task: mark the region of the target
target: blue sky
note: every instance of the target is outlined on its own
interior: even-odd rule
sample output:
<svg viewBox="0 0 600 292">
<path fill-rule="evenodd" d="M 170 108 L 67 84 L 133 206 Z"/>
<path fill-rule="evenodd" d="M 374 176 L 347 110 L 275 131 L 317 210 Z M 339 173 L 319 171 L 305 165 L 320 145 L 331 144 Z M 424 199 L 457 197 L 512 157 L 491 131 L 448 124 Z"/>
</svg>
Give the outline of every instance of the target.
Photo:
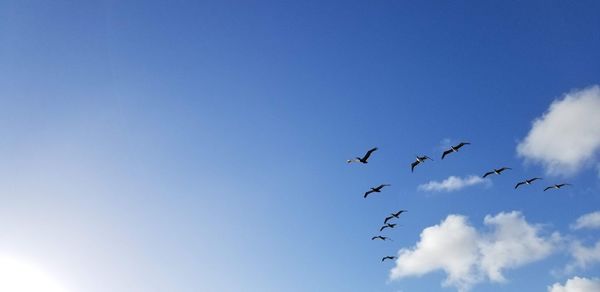
<svg viewBox="0 0 600 292">
<path fill-rule="evenodd" d="M 588 247 L 600 240 L 598 228 L 571 229 L 578 217 L 599 210 L 598 147 L 595 143 L 571 173 L 549 172 L 546 162 L 554 153 L 538 158 L 533 154 L 519 155 L 516 148 L 532 131 L 532 122 L 547 113 L 552 102 L 600 83 L 600 5 L 594 1 L 529 1 L 522 3 L 363 1 L 57 1 L 0 1 L 0 191 L 0 253 L 35 261 L 72 291 L 457 291 L 456 286 L 441 287 L 447 274 L 439 269 L 416 276 L 389 279 L 396 262 L 380 263 L 380 257 L 414 249 L 424 228 L 439 224 L 451 214 L 463 215 L 478 232 L 494 231 L 483 223 L 484 217 L 517 210 L 543 239 L 559 232 L 561 238 L 546 256 L 501 271 L 507 281 L 498 283 L 485 278 L 473 285 L 473 291 L 545 291 L 547 286 L 580 276 L 589 279 L 600 276 L 600 260 L 565 272 L 573 257 L 570 246 L 577 241 Z M 419 191 L 417 186 L 455 176 L 479 175 L 499 165 L 514 169 L 483 183 L 452 192 Z M 403 225 L 389 233 L 394 242 L 371 242 L 385 216 L 398 208 L 410 210 L 398 222 Z M 344 161 L 374 146 L 380 147 L 368 165 L 348 164 Z M 440 162 L 443 146 L 465 140 L 473 143 Z M 544 182 L 514 190 L 515 182 L 531 176 L 544 176 Z M 415 154 L 427 154 L 436 160 L 409 171 Z M 361 195 L 370 187 L 382 183 L 393 186 L 365 200 Z M 563 180 L 575 185 L 555 192 L 541 192 L 542 187 Z M 560 129 L 560 133 L 580 133 L 573 129 Z"/>
</svg>

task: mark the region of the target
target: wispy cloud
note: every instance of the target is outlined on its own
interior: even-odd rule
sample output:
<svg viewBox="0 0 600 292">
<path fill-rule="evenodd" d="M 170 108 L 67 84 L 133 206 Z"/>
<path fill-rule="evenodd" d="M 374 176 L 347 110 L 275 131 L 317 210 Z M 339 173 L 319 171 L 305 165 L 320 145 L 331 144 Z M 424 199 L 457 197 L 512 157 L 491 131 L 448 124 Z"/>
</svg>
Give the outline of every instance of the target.
<svg viewBox="0 0 600 292">
<path fill-rule="evenodd" d="M 600 148 L 600 109 L 600 86 L 596 85 L 585 89 L 568 93 L 562 99 L 553 101 L 546 113 L 534 121 L 532 127 L 526 137 L 517 146 L 517 154 L 529 161 L 542 164 L 548 174 L 557 175 L 572 175 L 579 171 L 583 166 L 594 165 L 593 159 Z"/>
<path fill-rule="evenodd" d="M 474 175 L 470 175 L 463 178 L 455 176 L 451 176 L 447 178 L 442 181 L 430 181 L 424 184 L 418 185 L 418 190 L 423 191 L 430 191 L 443 192 L 441 191 L 450 192 L 455 191 L 471 186 L 481 184 L 485 184 L 489 185 L 491 182 L 478 176 Z"/>
<path fill-rule="evenodd" d="M 579 277 L 577 276 L 567 280 L 565 284 L 556 283 L 548 287 L 548 292 L 583 292 L 596 291 L 600 291 L 600 279 L 593 278 L 591 279 Z"/>
<path fill-rule="evenodd" d="M 442 286 L 454 286 L 460 291 L 468 291 L 474 285 L 487 279 L 494 282 L 501 282 L 505 281 L 503 270 L 514 268 L 545 258 L 555 250 L 560 239 L 560 235 L 541 236 L 539 226 L 529 224 L 521 213 L 514 211 L 507 213 L 500 213 L 495 216 L 486 216 L 483 223 L 492 231 L 488 232 L 479 231 L 470 224 L 465 216 L 459 215 L 450 215 L 439 224 L 424 229 L 420 236 L 420 240 L 413 248 L 399 250 L 395 266 L 390 272 L 390 280 L 414 276 L 419 276 L 436 271 L 441 270 L 445 272 L 447 276 Z"/>
<path fill-rule="evenodd" d="M 576 230 L 585 228 L 592 229 L 596 229 L 600 228 L 600 211 L 594 211 L 596 212 L 589 213 L 581 216 L 577 219 L 575 223 L 571 225 L 571 229 L 572 229 Z"/>
<path fill-rule="evenodd" d="M 600 241 L 597 241 L 595 245 L 589 247 L 585 246 L 578 241 L 573 241 L 569 250 L 573 259 L 573 261 L 567 265 L 566 269 L 565 269 L 567 273 L 570 273 L 577 269 L 585 269 L 591 265 L 595 264 L 600 263 Z"/>
</svg>

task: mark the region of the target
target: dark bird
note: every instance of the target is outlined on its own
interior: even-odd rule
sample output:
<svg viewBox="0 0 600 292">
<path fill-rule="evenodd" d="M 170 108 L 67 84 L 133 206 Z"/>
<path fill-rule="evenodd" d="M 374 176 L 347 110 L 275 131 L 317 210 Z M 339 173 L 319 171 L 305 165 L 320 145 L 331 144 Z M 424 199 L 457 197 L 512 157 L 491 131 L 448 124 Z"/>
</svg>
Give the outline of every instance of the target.
<svg viewBox="0 0 600 292">
<path fill-rule="evenodd" d="M 387 220 L 388 221 L 394 218 L 399 218 L 400 214 L 403 214 L 401 213 L 408 211 L 406 210 L 401 210 L 395 213 L 391 213 L 390 216 L 386 217 L 384 221 L 384 224 L 387 224 Z"/>
<path fill-rule="evenodd" d="M 543 190 L 546 191 L 549 189 L 559 189 L 563 187 L 564 186 L 571 186 L 571 184 L 565 183 L 561 184 L 556 184 L 552 186 L 547 187 Z"/>
<path fill-rule="evenodd" d="M 376 187 L 372 187 L 369 191 L 365 192 L 364 197 L 365 198 L 370 194 L 375 192 L 377 193 L 381 192 L 381 189 L 386 186 L 392 186 L 389 184 L 383 184 Z"/>
<path fill-rule="evenodd" d="M 521 185 L 525 184 L 530 185 L 533 181 L 538 180 L 543 178 L 533 177 L 535 178 L 524 180 L 526 181 L 522 181 L 516 184 L 514 188 L 516 189 Z"/>
<path fill-rule="evenodd" d="M 413 172 L 415 167 L 421 163 L 423 163 L 428 159 L 433 161 L 434 160 L 425 155 L 420 157 L 418 156 L 416 156 L 416 160 L 411 164 L 411 172 Z"/>
<path fill-rule="evenodd" d="M 511 170 L 512 169 L 507 167 L 503 167 L 499 169 L 495 169 L 492 171 L 488 172 L 483 175 L 483 178 L 485 178 L 490 175 L 492 174 L 496 174 L 500 175 L 503 171 L 507 170 Z"/>
<path fill-rule="evenodd" d="M 384 241 L 388 240 L 392 241 L 391 240 L 389 237 L 381 236 L 375 236 L 370 239 L 372 240 L 379 239 Z"/>
<path fill-rule="evenodd" d="M 379 149 L 376 147 L 371 149 L 361 158 L 362 157 L 357 157 L 354 159 L 347 160 L 347 163 L 358 162 L 365 164 L 368 163 L 368 160 L 372 153 Z"/>
<path fill-rule="evenodd" d="M 384 257 L 383 257 L 381 261 L 383 262 L 387 259 L 393 260 L 397 258 L 394 256 L 386 256 Z"/>
<path fill-rule="evenodd" d="M 380 228 L 380 232 L 384 230 L 386 228 L 393 228 L 398 224 L 390 224 L 388 223 L 386 224 Z"/>
<path fill-rule="evenodd" d="M 450 149 L 443 152 L 442 158 L 440 159 L 444 159 L 445 156 L 449 154 L 454 152 L 458 152 L 459 149 L 465 145 L 469 145 L 472 143 L 466 142 L 462 142 L 457 145 L 454 146 L 450 146 Z"/>
</svg>

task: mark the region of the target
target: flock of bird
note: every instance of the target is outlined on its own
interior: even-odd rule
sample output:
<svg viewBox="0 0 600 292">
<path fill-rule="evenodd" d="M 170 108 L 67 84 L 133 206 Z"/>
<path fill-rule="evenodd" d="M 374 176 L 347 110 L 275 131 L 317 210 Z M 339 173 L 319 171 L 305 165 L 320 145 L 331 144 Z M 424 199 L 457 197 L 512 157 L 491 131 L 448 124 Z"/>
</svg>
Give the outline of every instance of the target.
<svg viewBox="0 0 600 292">
<path fill-rule="evenodd" d="M 387 228 L 394 229 L 398 224 L 387 223 L 393 219 L 398 219 L 401 215 L 408 210 L 400 210 L 395 213 L 392 213 L 384 219 L 384 225 L 380 227 L 379 231 L 382 232 Z M 347 160 L 347 163 L 356 163 L 367 164 L 369 159 L 373 153 L 379 149 L 375 147 L 366 152 L 363 157 L 357 157 Z M 449 154 L 458 152 L 461 147 L 472 144 L 468 142 L 462 142 L 449 148 L 442 153 L 441 160 L 443 160 Z M 433 161 L 434 160 L 426 155 L 418 156 L 417 154 L 415 161 L 411 163 L 411 172 L 414 172 L 415 167 L 429 160 Z M 371 194 L 381 192 L 384 187 L 392 186 L 389 184 L 382 184 L 376 187 L 372 187 L 366 192 L 365 192 L 363 197 L 366 198 Z M 512 169 L 509 167 L 501 167 L 487 172 L 482 175 L 482 179 L 494 174 L 499 175 L 508 170 Z M 538 180 L 543 180 L 539 177 L 534 177 L 530 179 L 526 179 L 517 183 L 513 188 L 516 189 L 522 185 L 529 185 Z M 565 186 L 571 186 L 571 184 L 565 183 L 550 185 L 543 190 L 546 191 L 552 189 L 559 189 Z M 370 240 L 393 241 L 390 237 L 379 235 L 375 235 Z M 381 263 L 387 260 L 393 260 L 397 258 L 396 256 L 385 256 L 381 259 Z"/>
</svg>

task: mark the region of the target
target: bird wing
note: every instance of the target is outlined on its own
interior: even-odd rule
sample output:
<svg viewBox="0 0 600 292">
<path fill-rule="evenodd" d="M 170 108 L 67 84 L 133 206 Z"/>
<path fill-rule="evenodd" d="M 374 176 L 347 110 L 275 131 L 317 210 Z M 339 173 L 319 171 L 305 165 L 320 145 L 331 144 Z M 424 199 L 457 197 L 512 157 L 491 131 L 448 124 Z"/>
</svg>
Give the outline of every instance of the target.
<svg viewBox="0 0 600 292">
<path fill-rule="evenodd" d="M 463 147 L 464 145 L 468 145 L 472 143 L 466 142 L 462 142 L 460 143 L 454 147 L 457 148 L 457 149 Z"/>
<path fill-rule="evenodd" d="M 503 167 L 497 171 L 501 172 L 507 170 L 511 170 L 512 168 L 507 167 Z"/>
<path fill-rule="evenodd" d="M 411 163 L 411 172 L 413 172 L 416 165 L 417 166 L 420 162 L 418 161 L 414 161 L 416 162 Z"/>
<path fill-rule="evenodd" d="M 494 172 L 495 171 L 491 171 L 486 173 L 483 175 L 483 178 L 485 178 L 489 175 L 493 174 Z"/>
<path fill-rule="evenodd" d="M 371 190 L 366 192 L 365 191 L 364 198 L 366 198 L 369 194 L 373 193 L 373 190 Z"/>
<path fill-rule="evenodd" d="M 451 153 L 452 151 L 451 149 L 449 150 L 444 151 L 442 156 L 441 159 L 443 160 L 445 156 Z"/>
<path fill-rule="evenodd" d="M 523 184 L 524 184 L 524 182 L 520 182 L 516 184 L 514 188 L 517 189 L 517 187 L 518 187 Z"/>
<path fill-rule="evenodd" d="M 390 217 L 386 217 L 384 221 L 384 224 L 387 224 L 387 220 L 388 221 L 393 218 L 395 217 L 393 216 L 388 216 Z"/>
<path fill-rule="evenodd" d="M 364 160 L 368 160 L 368 159 L 371 155 L 371 154 L 379 148 L 376 147 L 371 149 L 365 154 L 365 156 L 361 159 Z"/>
<path fill-rule="evenodd" d="M 425 155 L 424 158 L 428 159 L 433 161 L 433 159 Z"/>
<path fill-rule="evenodd" d="M 370 239 L 373 240 L 379 237 L 375 236 Z"/>
<path fill-rule="evenodd" d="M 549 189 L 552 189 L 554 187 L 551 186 L 549 187 L 547 187 L 543 190 L 546 191 Z"/>
<path fill-rule="evenodd" d="M 388 225 L 384 225 L 386 226 L 382 226 L 380 229 L 380 232 L 384 230 L 384 229 L 390 227 Z"/>
<path fill-rule="evenodd" d="M 533 181 L 542 179 L 543 178 L 535 177 L 531 179 L 530 178 L 529 182 L 533 182 Z"/>
</svg>

